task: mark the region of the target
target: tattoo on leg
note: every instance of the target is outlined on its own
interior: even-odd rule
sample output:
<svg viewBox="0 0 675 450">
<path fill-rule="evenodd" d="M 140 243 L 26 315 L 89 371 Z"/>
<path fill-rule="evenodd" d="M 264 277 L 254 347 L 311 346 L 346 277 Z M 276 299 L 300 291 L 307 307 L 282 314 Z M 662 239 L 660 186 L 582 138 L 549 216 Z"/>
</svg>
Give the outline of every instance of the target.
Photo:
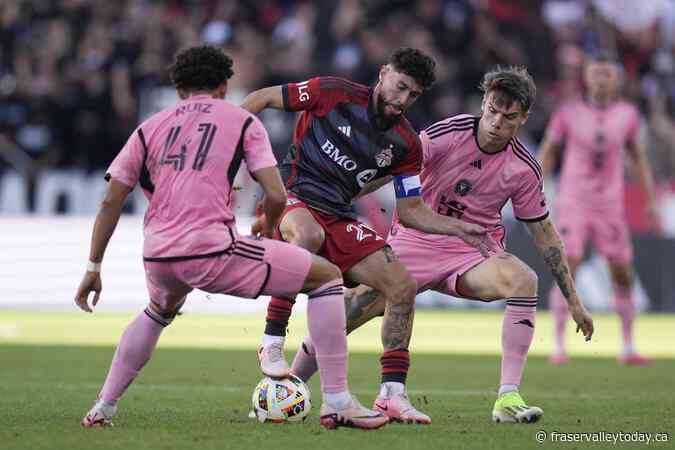
<svg viewBox="0 0 675 450">
<path fill-rule="evenodd" d="M 383 345 L 385 350 L 393 350 L 401 348 L 407 348 L 409 344 L 412 331 L 412 327 L 414 312 L 414 303 L 403 302 L 387 306 L 384 319 L 382 326 L 382 335 Z"/>
<path fill-rule="evenodd" d="M 384 254 L 387 260 L 387 263 L 390 263 L 395 262 L 399 260 L 398 257 L 391 248 L 387 246 L 383 248 Z"/>
<path fill-rule="evenodd" d="M 557 247 L 549 247 L 544 253 L 544 258 L 551 269 L 553 275 L 564 297 L 569 298 L 571 291 L 571 287 L 569 282 L 571 278 L 567 265 L 563 262 L 561 249 Z"/>
<path fill-rule="evenodd" d="M 357 295 L 356 290 L 349 290 L 345 295 L 345 306 L 347 321 L 349 323 L 359 322 L 367 313 L 378 298 L 379 293 L 376 290 L 372 289 Z"/>
</svg>

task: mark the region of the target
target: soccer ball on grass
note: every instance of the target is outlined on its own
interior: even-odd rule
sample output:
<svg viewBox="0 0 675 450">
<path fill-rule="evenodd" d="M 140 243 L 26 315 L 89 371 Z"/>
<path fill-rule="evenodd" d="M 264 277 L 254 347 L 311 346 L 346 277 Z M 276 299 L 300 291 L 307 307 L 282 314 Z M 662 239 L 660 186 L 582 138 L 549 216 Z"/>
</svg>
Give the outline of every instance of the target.
<svg viewBox="0 0 675 450">
<path fill-rule="evenodd" d="M 310 395 L 309 389 L 304 382 L 294 375 L 290 375 L 289 378 L 280 379 L 264 378 L 259 382 L 253 392 L 252 399 L 253 412 L 260 422 L 272 422 L 276 423 L 289 422 L 298 422 L 304 420 L 311 410 Z"/>
</svg>

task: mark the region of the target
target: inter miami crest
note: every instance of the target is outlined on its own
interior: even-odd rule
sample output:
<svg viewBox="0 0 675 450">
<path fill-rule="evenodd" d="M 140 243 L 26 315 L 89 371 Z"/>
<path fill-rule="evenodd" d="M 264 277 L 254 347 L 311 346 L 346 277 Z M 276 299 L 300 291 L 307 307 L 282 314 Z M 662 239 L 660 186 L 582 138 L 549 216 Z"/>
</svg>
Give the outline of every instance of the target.
<svg viewBox="0 0 675 450">
<path fill-rule="evenodd" d="M 462 180 L 458 181 L 454 188 L 454 192 L 460 196 L 465 196 L 471 191 L 472 187 L 471 183 L 468 180 L 464 179 L 460 179 Z"/>
<path fill-rule="evenodd" d="M 378 167 L 385 167 L 391 165 L 393 157 L 393 150 L 392 152 L 393 145 L 391 145 L 386 149 L 382 149 L 375 157 Z"/>
</svg>

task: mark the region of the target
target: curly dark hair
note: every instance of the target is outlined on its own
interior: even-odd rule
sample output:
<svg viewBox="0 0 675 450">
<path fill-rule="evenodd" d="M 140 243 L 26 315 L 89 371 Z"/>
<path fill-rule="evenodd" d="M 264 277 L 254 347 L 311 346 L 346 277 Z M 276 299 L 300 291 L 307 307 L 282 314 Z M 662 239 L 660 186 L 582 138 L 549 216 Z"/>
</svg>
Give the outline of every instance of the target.
<svg viewBox="0 0 675 450">
<path fill-rule="evenodd" d="M 522 113 L 528 112 L 535 101 L 536 97 L 536 86 L 532 77 L 524 66 L 509 66 L 507 67 L 497 66 L 485 74 L 479 88 L 483 92 L 487 94 L 493 91 L 499 93 L 499 97 L 497 101 L 503 103 L 506 107 L 510 107 L 512 102 L 516 101 L 520 103 Z"/>
<path fill-rule="evenodd" d="M 209 45 L 202 45 L 193 47 L 180 51 L 175 55 L 174 62 L 170 65 L 168 69 L 171 81 L 177 89 L 192 91 L 205 90 L 211 90 L 215 89 L 233 75 L 232 67 L 233 63 L 232 59 L 220 48 Z"/>
<path fill-rule="evenodd" d="M 411 77 L 424 89 L 430 88 L 436 80 L 435 73 L 435 68 L 436 64 L 435 60 L 418 49 L 406 47 L 402 47 L 395 50 L 389 58 L 388 63 L 393 66 L 395 70 Z"/>
</svg>

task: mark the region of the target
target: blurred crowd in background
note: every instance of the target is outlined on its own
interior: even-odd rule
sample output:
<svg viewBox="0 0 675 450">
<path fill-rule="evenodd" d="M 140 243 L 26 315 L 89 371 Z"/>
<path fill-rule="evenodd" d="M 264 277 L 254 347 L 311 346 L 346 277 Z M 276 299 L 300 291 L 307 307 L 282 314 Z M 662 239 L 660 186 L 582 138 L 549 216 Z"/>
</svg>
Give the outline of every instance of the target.
<svg viewBox="0 0 675 450">
<path fill-rule="evenodd" d="M 366 84 L 374 84 L 380 66 L 394 48 L 401 46 L 419 47 L 438 61 L 438 83 L 416 103 L 409 115 L 417 129 L 460 112 L 479 113 L 480 92 L 476 89 L 484 71 L 495 64 L 527 65 L 538 85 L 538 99 L 522 137 L 534 153 L 553 109 L 564 100 L 582 95 L 581 74 L 584 52 L 602 48 L 617 54 L 625 69 L 624 95 L 641 107 L 649 157 L 658 182 L 671 184 L 675 179 L 675 0 L 333 0 L 311 1 L 271 0 L 184 0 L 162 1 L 140 0 L 12 0 L 0 2 L 0 173 L 18 175 L 30 185 L 27 206 L 33 210 L 36 181 L 47 171 L 76 169 L 89 174 L 106 169 L 138 122 L 173 95 L 165 69 L 178 49 L 202 42 L 220 45 L 233 57 L 235 74 L 229 85 L 228 99 L 238 104 L 248 92 L 264 86 L 302 80 L 315 75 L 338 75 Z M 276 150 L 281 154 L 289 145 L 294 119 L 292 114 L 271 111 L 262 116 Z"/>
</svg>

